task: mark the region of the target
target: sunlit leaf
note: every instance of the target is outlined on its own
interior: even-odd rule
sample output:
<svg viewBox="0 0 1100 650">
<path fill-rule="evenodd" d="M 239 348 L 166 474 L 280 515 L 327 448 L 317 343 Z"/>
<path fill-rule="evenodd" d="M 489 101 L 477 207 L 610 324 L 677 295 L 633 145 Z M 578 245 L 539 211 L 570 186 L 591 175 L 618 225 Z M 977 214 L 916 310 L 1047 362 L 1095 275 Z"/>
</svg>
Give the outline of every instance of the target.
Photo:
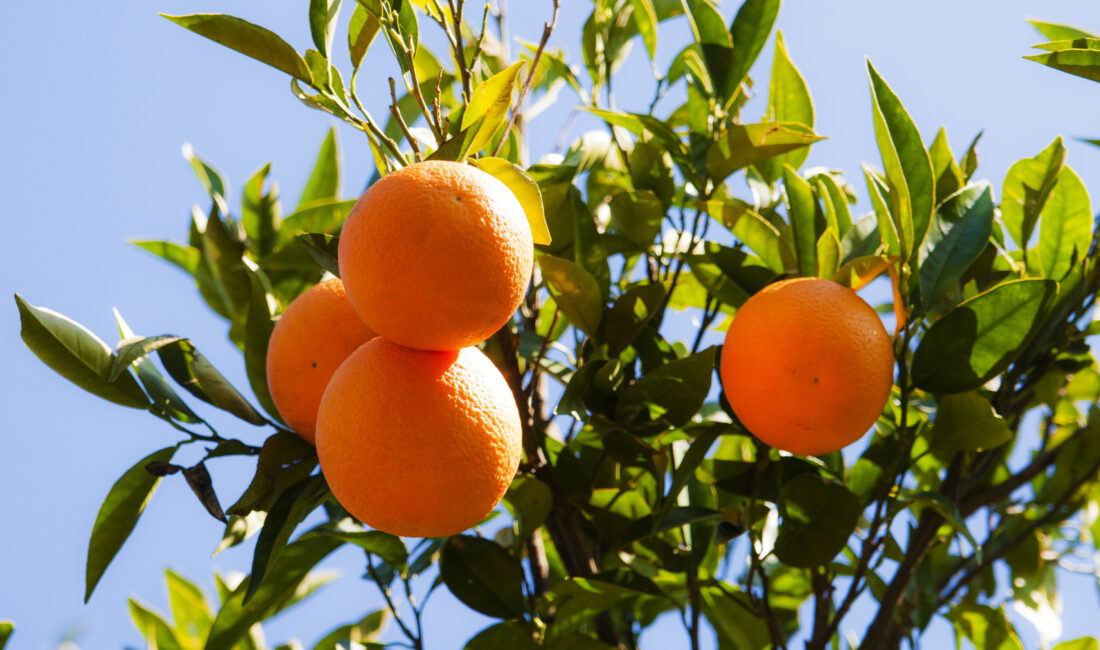
<svg viewBox="0 0 1100 650">
<path fill-rule="evenodd" d="M 949 451 L 969 451 L 995 448 L 1011 440 L 1012 432 L 1002 417 L 995 413 L 989 401 L 974 391 L 943 396 L 939 399 L 934 424 L 931 433 L 931 448 Z"/>
<path fill-rule="evenodd" d="M 551 238 L 544 213 L 541 193 L 538 184 L 520 167 L 502 158 L 484 157 L 473 161 L 476 166 L 504 183 L 516 196 L 524 210 L 536 245 L 550 245 Z"/>
<path fill-rule="evenodd" d="M 189 30 L 282 71 L 306 83 L 311 83 L 311 76 L 304 60 L 285 40 L 269 30 L 236 17 L 220 14 L 197 14 L 176 16 L 161 14 L 165 18 Z"/>
</svg>

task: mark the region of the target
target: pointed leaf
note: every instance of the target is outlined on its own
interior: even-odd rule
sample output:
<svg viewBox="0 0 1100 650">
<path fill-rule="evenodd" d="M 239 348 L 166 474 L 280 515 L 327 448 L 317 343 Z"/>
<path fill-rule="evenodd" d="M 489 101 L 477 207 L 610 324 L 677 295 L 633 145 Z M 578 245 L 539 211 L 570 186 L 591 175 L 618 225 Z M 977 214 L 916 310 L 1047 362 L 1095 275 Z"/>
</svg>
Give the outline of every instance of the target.
<svg viewBox="0 0 1100 650">
<path fill-rule="evenodd" d="M 656 57 L 657 39 L 657 15 L 652 0 L 630 0 L 633 9 L 632 18 L 637 29 L 642 38 L 651 61 Z"/>
<path fill-rule="evenodd" d="M 955 161 L 948 142 L 945 129 L 941 127 L 929 149 L 929 153 L 933 167 L 933 175 L 935 179 L 936 197 L 935 201 L 937 205 L 961 188 L 965 183 L 963 172 Z"/>
<path fill-rule="evenodd" d="M 268 163 L 251 177 L 245 186 L 242 202 L 241 223 L 248 238 L 251 250 L 259 257 L 265 256 L 273 251 L 278 239 L 278 231 L 281 218 L 277 187 L 273 185 L 265 195 L 263 189 L 272 164 Z"/>
<path fill-rule="evenodd" d="M 1060 136 L 1035 157 L 1021 160 L 1014 163 L 1006 174 L 1002 191 L 1001 218 L 1007 232 L 1020 249 L 1024 251 L 1026 262 L 1026 250 L 1041 212 L 1058 180 L 1066 155 L 1065 147 Z"/>
<path fill-rule="evenodd" d="M 182 387 L 197 397 L 250 423 L 259 426 L 267 424 L 267 420 L 225 379 L 187 339 L 183 339 L 157 350 L 160 360 L 171 377 Z"/>
<path fill-rule="evenodd" d="M 784 186 L 786 190 L 788 217 L 790 223 L 800 275 L 807 277 L 815 277 L 817 268 L 816 253 L 817 235 L 815 229 L 815 222 L 817 211 L 817 205 L 811 185 L 788 165 L 784 165 L 783 170 Z"/>
<path fill-rule="evenodd" d="M 1060 282 L 1073 262 L 1085 256 L 1089 249 L 1093 220 L 1089 196 L 1085 185 L 1072 169 L 1065 165 L 1059 174 L 1059 178 L 1050 195 L 1043 210 L 1040 228 L 1038 257 L 1043 276 Z"/>
<path fill-rule="evenodd" d="M 673 427 L 684 426 L 702 407 L 711 386 L 716 348 L 712 346 L 699 353 L 670 362 L 645 375 L 622 391 L 616 410 L 616 420 L 622 421 L 644 413 L 647 419 L 655 419 Z M 652 417 L 659 412 L 659 417 Z"/>
<path fill-rule="evenodd" d="M 1100 49 L 1061 49 L 1023 57 L 1024 58 L 1073 75 L 1100 82 Z M 1067 44 L 1076 42 L 1070 40 Z"/>
<path fill-rule="evenodd" d="M 489 157 L 484 157 L 473 161 L 476 166 L 504 183 L 516 196 L 524 210 L 536 245 L 551 245 L 551 238 L 544 213 L 541 193 L 538 184 L 520 167 L 504 159 Z"/>
<path fill-rule="evenodd" d="M 459 600 L 472 609 L 490 617 L 506 619 L 522 616 L 524 612 L 524 602 L 522 588 L 524 578 L 519 562 L 501 546 L 489 540 L 473 536 L 460 535 L 451 537 L 443 547 L 439 563 L 440 576 L 448 588 Z"/>
<path fill-rule="evenodd" d="M 488 144 L 494 135 L 505 122 L 510 107 L 518 76 L 526 62 L 521 61 L 513 64 L 477 86 L 463 115 L 460 130 L 465 132 L 481 120 L 476 129 L 474 138 L 468 147 L 468 151 L 475 152 L 479 151 Z"/>
<path fill-rule="evenodd" d="M 132 620 L 149 647 L 158 650 L 179 650 L 183 649 L 173 629 L 156 613 L 130 598 L 129 603 L 129 608 Z"/>
<path fill-rule="evenodd" d="M 159 450 L 142 459 L 129 469 L 114 483 L 98 512 L 90 537 L 86 568 L 86 584 L 84 602 L 88 601 L 104 572 L 132 531 L 145 507 L 160 481 L 160 477 L 150 474 L 145 467 L 151 463 L 165 463 L 170 462 L 179 445 Z"/>
<path fill-rule="evenodd" d="M 932 164 L 916 126 L 896 95 L 868 61 L 867 66 L 871 84 L 876 137 L 890 188 L 892 215 L 896 224 L 902 251 L 907 257 L 914 253 L 922 242 L 933 212 L 935 194 Z"/>
<path fill-rule="evenodd" d="M 538 263 L 543 276 L 555 300 L 563 312 L 575 326 L 590 336 L 594 336 L 598 331 L 602 316 L 603 306 L 597 281 L 590 273 L 570 261 L 548 255 L 538 256 Z"/>
<path fill-rule="evenodd" d="M 285 548 L 292 533 L 302 520 L 316 508 L 328 493 L 327 487 L 321 475 L 314 475 L 287 488 L 275 501 L 268 513 L 256 543 L 252 560 L 250 579 L 242 603 L 247 604 L 263 584 L 269 566 L 274 565 Z"/>
<path fill-rule="evenodd" d="M 56 372 L 83 389 L 97 396 L 117 404 L 134 408 L 147 408 L 150 402 L 131 373 L 123 370 L 112 382 L 110 378 L 114 356 L 108 346 L 90 331 L 74 321 L 54 311 L 28 304 L 18 293 L 14 295 L 21 321 L 21 337 L 29 349 L 44 363 Z"/>
<path fill-rule="evenodd" d="M 201 263 L 201 252 L 195 248 L 168 241 L 151 241 L 135 240 L 131 243 L 167 261 L 190 274 L 194 274 Z"/>
<path fill-rule="evenodd" d="M 348 45 L 353 69 L 358 69 L 362 61 L 379 31 L 381 26 L 377 18 L 369 13 L 361 4 L 356 4 L 349 22 Z"/>
<path fill-rule="evenodd" d="M 707 152 L 706 161 L 707 169 L 714 182 L 719 182 L 738 170 L 776 156 L 806 147 L 825 138 L 813 133 L 811 129 L 798 123 L 764 122 L 753 124 L 732 124 L 727 133 L 711 145 Z"/>
<path fill-rule="evenodd" d="M 147 357 L 134 359 L 132 365 L 142 386 L 152 400 L 149 410 L 160 417 L 173 419 L 180 422 L 195 424 L 203 422 L 202 418 L 195 414 L 171 386 L 161 373 Z M 114 312 L 116 321 L 119 327 L 120 335 L 124 341 L 128 339 L 138 339 L 116 308 Z"/>
<path fill-rule="evenodd" d="M 790 123 L 798 123 L 812 130 L 814 123 L 814 109 L 807 84 L 798 69 L 790 59 L 781 32 L 777 32 L 775 51 L 772 67 L 768 106 L 765 116 L 767 120 Z M 781 176 L 783 164 L 788 164 L 795 169 L 799 169 L 809 155 L 809 148 L 802 148 L 764 161 L 757 166 L 765 180 L 771 185 Z"/>
<path fill-rule="evenodd" d="M 777 17 L 780 5 L 780 0 L 745 0 L 739 9 L 730 28 L 733 45 L 733 49 L 728 69 L 726 86 L 728 90 L 722 99 L 727 99 L 734 94 L 758 57 L 765 44 Z"/>
<path fill-rule="evenodd" d="M 310 29 L 314 44 L 322 55 L 327 58 L 331 58 L 331 49 L 337 20 L 341 4 L 341 0 L 310 0 L 309 15 Z"/>
<path fill-rule="evenodd" d="M 927 235 L 921 246 L 919 259 L 921 300 L 926 310 L 934 308 L 955 285 L 963 274 L 985 249 L 991 236 L 994 211 L 991 189 L 986 181 L 966 187 L 943 201 L 935 213 Z"/>
<path fill-rule="evenodd" d="M 299 198 L 295 212 L 301 211 L 315 201 L 326 199 L 337 199 L 340 189 L 340 156 L 335 129 L 330 127 L 323 140 L 309 178 Z M 319 0 L 323 3 L 329 0 Z"/>
<path fill-rule="evenodd" d="M 159 14 L 169 20 L 189 30 L 282 71 L 306 83 L 311 83 L 311 76 L 304 60 L 288 43 L 271 31 L 242 19 L 222 14 L 200 14 L 175 16 L 164 14 Z"/>
<path fill-rule="evenodd" d="M 1040 319 L 1056 289 L 1056 283 L 1049 280 L 1017 280 L 1003 283 L 964 302 L 934 323 L 924 336 L 913 357 L 911 376 L 918 388 L 937 393 L 960 393 L 978 388 L 1009 366 L 1029 340 L 1040 323 Z"/>
<path fill-rule="evenodd" d="M 625 292 L 617 299 L 604 320 L 603 339 L 609 344 L 609 356 L 615 357 L 633 343 L 646 324 L 656 313 L 665 296 L 664 287 L 658 283 L 636 286 Z"/>
<path fill-rule="evenodd" d="M 1027 21 L 1045 37 L 1052 41 L 1083 38 L 1100 38 L 1099 36 L 1093 34 L 1072 26 L 1032 19 Z"/>
<path fill-rule="evenodd" d="M 407 568 L 408 562 L 408 552 L 405 545 L 399 537 L 377 530 L 368 531 L 328 532 L 321 533 L 358 546 L 367 552 L 376 555 L 391 567 L 400 572 L 404 572 Z"/>
<path fill-rule="evenodd" d="M 310 255 L 317 263 L 322 268 L 339 278 L 338 251 L 339 237 L 322 233 L 306 233 L 298 236 L 298 240 L 303 244 Z"/>
<path fill-rule="evenodd" d="M 171 569 L 166 569 L 165 574 L 173 620 L 173 628 L 178 637 L 203 640 L 208 633 L 213 620 L 213 616 L 205 596 L 199 587 Z"/>
</svg>

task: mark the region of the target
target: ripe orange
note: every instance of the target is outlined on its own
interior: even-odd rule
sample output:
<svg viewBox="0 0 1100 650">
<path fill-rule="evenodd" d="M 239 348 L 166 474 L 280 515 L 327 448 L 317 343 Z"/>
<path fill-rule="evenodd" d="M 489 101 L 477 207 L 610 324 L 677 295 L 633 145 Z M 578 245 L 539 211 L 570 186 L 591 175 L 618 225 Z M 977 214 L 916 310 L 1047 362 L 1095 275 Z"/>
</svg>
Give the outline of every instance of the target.
<svg viewBox="0 0 1100 650">
<path fill-rule="evenodd" d="M 818 455 L 835 451 L 859 439 L 874 424 L 889 396 L 893 382 L 894 357 L 890 338 L 876 312 L 853 291 L 831 281 L 812 278 L 797 278 L 771 284 L 751 297 L 737 311 L 727 333 L 721 359 L 720 373 L 726 396 L 738 418 L 756 436 L 771 446 L 801 455 Z"/>
<path fill-rule="evenodd" d="M 318 408 L 325 388 L 336 369 L 357 348 L 376 335 L 361 320 L 346 297 L 343 285 L 339 279 L 331 279 L 313 286 L 292 301 L 276 324 L 269 340 L 266 362 L 266 372 L 270 393 L 280 414 L 287 424 L 308 441 L 313 442 Z"/>
<path fill-rule="evenodd" d="M 350 300 L 365 322 L 382 336 L 407 347 L 430 350 L 457 350 L 487 339 L 509 320 L 524 296 L 533 264 L 533 242 L 530 227 L 519 201 L 509 188 L 490 174 L 468 164 L 427 160 L 390 173 L 371 186 L 356 203 L 341 231 L 338 255 L 340 272 Z"/>
<path fill-rule="evenodd" d="M 473 347 L 455 351 L 430 351 L 410 349 L 380 337 L 363 345 L 338 369 L 325 392 L 318 415 L 317 448 L 322 471 L 334 496 L 349 512 L 373 528 L 401 536 L 434 537 L 456 534 L 478 523 L 498 504 L 514 477 L 521 457 L 521 426 L 518 408 L 503 376 L 485 355 Z"/>
</svg>

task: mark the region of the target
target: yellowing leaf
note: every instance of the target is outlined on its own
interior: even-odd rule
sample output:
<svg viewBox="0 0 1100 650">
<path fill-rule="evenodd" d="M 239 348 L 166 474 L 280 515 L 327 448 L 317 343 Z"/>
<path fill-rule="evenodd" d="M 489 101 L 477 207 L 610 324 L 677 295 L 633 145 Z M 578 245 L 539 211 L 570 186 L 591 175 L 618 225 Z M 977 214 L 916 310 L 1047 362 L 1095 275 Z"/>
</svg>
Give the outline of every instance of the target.
<svg viewBox="0 0 1100 650">
<path fill-rule="evenodd" d="M 507 186 L 516 196 L 523 208 L 530 226 L 535 245 L 549 245 L 552 241 L 545 217 L 541 193 L 537 183 L 520 167 L 502 158 L 487 157 L 471 161 L 479 168 L 495 177 Z"/>
</svg>

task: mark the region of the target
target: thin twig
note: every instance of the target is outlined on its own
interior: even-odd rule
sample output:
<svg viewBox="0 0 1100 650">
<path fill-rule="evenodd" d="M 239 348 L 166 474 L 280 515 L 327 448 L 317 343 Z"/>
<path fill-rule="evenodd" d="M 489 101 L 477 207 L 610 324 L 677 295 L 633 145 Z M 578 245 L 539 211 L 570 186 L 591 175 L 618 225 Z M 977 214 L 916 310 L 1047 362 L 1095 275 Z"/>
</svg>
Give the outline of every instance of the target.
<svg viewBox="0 0 1100 650">
<path fill-rule="evenodd" d="M 415 160 L 419 161 L 422 160 L 422 156 L 417 139 L 411 133 L 409 128 L 400 112 L 397 105 L 398 103 L 396 96 L 395 83 L 394 79 L 390 76 L 389 81 L 392 103 L 390 107 L 390 111 L 412 148 Z"/>
<path fill-rule="evenodd" d="M 465 58 L 465 49 L 462 31 L 462 17 L 464 0 L 447 0 L 451 11 L 454 29 L 454 44 L 453 51 L 456 63 L 456 67 L 460 76 L 464 102 L 469 102 L 471 95 L 471 84 L 470 71 Z"/>
<path fill-rule="evenodd" d="M 536 384 L 541 368 L 542 360 L 544 359 L 552 333 L 558 321 L 560 310 L 555 308 L 547 333 L 543 340 L 533 366 L 532 373 L 527 386 L 523 392 L 530 397 L 535 389 Z"/>
<path fill-rule="evenodd" d="M 506 141 L 511 130 L 516 123 L 521 113 L 521 110 L 536 74 L 539 62 L 547 44 L 549 38 L 556 24 L 560 6 L 560 0 L 553 0 L 553 13 L 550 21 L 544 24 L 543 33 L 532 60 L 530 69 L 508 122 L 497 144 L 492 152 L 492 156 L 497 156 Z"/>
<path fill-rule="evenodd" d="M 376 570 L 373 565 L 373 556 L 369 551 L 367 554 L 367 568 L 369 573 L 381 592 L 389 610 L 400 628 L 407 638 L 413 643 L 413 647 L 418 649 L 422 647 L 420 638 L 413 634 L 400 617 L 397 609 L 390 596 L 388 588 L 383 587 Z"/>
</svg>

